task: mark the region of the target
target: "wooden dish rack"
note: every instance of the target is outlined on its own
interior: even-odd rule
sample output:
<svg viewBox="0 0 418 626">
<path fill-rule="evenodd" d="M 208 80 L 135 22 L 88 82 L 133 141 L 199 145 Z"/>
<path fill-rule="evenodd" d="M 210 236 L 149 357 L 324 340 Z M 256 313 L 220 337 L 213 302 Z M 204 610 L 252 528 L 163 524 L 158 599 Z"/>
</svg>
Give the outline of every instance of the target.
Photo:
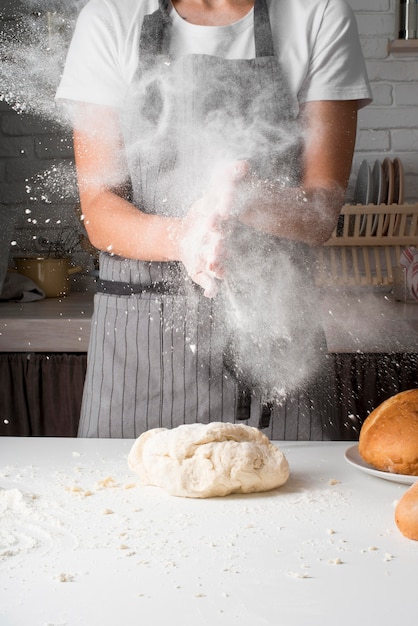
<svg viewBox="0 0 418 626">
<path fill-rule="evenodd" d="M 400 256 L 403 249 L 410 246 L 418 247 L 418 204 L 386 205 L 344 205 L 336 228 L 330 239 L 317 250 L 317 266 L 314 280 L 318 286 L 391 286 L 393 282 L 393 268 L 399 266 Z"/>
</svg>

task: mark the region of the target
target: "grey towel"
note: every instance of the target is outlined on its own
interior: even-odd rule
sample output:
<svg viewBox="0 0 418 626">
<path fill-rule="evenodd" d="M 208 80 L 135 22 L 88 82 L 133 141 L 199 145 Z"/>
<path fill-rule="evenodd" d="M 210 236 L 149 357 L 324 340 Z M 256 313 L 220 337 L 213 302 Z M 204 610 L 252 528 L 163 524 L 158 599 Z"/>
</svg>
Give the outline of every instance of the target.
<svg viewBox="0 0 418 626">
<path fill-rule="evenodd" d="M 43 290 L 39 288 L 37 284 L 27 277 L 15 271 L 8 271 L 5 277 L 2 290 L 0 294 L 0 301 L 31 302 L 45 298 L 45 294 Z"/>
</svg>

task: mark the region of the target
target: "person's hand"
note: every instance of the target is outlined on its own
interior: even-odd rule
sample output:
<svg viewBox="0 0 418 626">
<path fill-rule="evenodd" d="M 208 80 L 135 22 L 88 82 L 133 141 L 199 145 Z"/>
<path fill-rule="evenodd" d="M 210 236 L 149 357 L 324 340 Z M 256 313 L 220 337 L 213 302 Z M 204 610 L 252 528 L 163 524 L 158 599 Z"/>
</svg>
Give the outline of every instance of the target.
<svg viewBox="0 0 418 626">
<path fill-rule="evenodd" d="M 217 292 L 217 281 L 223 278 L 223 263 L 226 255 L 225 242 L 225 227 L 227 222 L 234 217 L 234 207 L 237 185 L 248 172 L 249 167 L 246 161 L 237 161 L 221 168 L 213 176 L 208 193 L 193 204 L 182 222 L 180 246 L 180 259 L 183 263 L 191 279 L 202 287 L 206 297 L 214 297 Z"/>
</svg>

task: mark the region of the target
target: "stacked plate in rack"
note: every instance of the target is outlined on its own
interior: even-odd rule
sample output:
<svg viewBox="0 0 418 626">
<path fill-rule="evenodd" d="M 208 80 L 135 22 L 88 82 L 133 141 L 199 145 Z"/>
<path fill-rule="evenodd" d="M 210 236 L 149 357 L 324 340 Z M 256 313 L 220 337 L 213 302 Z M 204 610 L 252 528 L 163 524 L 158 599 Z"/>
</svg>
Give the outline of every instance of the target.
<svg viewBox="0 0 418 626">
<path fill-rule="evenodd" d="M 404 201 L 404 169 L 401 159 L 397 158 L 393 159 L 385 158 L 382 163 L 377 159 L 371 168 L 367 160 L 363 160 L 360 166 L 357 176 L 353 200 L 353 204 L 368 205 L 381 205 L 402 204 Z M 360 235 L 365 235 L 367 216 L 364 216 L 361 222 L 360 229 Z M 371 231 L 372 236 L 376 233 L 378 220 L 377 214 L 373 219 Z M 383 227 L 383 234 L 387 231 L 389 224 L 389 216 Z"/>
</svg>

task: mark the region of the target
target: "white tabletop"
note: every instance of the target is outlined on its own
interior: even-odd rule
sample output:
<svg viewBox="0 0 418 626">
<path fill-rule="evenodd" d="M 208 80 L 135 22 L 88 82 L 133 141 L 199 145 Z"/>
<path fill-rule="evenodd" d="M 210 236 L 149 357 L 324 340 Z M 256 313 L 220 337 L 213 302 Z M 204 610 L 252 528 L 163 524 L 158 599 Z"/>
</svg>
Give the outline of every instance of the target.
<svg viewBox="0 0 418 626">
<path fill-rule="evenodd" d="M 344 452 L 353 443 L 277 443 L 289 460 L 291 475 L 285 486 L 271 493 L 202 500 L 171 497 L 159 489 L 139 487 L 127 467 L 126 459 L 132 440 L 99 440 L 4 438 L 0 442 L 0 626 L 138 626 L 165 626 L 169 624 L 189 626 L 316 626 L 366 624 L 393 625 L 393 620 L 408 625 L 416 622 L 416 578 L 418 563 L 418 543 L 404 538 L 394 523 L 394 504 L 409 487 L 366 474 L 346 462 Z"/>
</svg>

